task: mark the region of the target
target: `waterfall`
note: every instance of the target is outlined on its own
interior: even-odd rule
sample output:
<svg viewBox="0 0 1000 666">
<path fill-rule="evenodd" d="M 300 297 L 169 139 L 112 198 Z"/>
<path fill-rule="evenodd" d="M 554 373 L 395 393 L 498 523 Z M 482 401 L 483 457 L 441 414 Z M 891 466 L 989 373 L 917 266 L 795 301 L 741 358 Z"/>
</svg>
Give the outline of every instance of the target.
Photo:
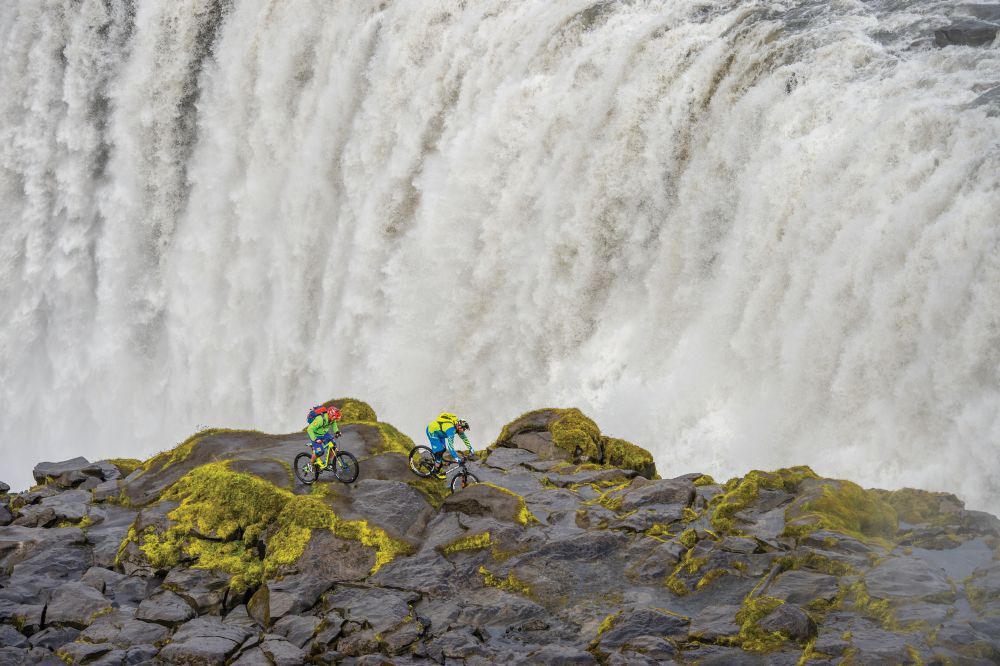
<svg viewBox="0 0 1000 666">
<path fill-rule="evenodd" d="M 206 425 L 284 431 L 302 428 L 307 407 L 332 397 L 356 395 L 417 440 L 429 418 L 445 408 L 471 421 L 474 444 L 486 446 L 503 423 L 537 406 L 580 406 L 607 432 L 650 448 L 664 477 L 698 470 L 722 477 L 799 463 L 870 486 L 912 486 L 957 492 L 973 507 L 1000 511 L 1000 119 L 1000 50 L 995 46 L 937 48 L 932 36 L 962 8 L 945 2 L 703 1 L 465 0 L 9 0 L 0 5 L 0 338 L 0 437 L 6 482 L 25 487 L 34 463 L 79 455 L 147 457 Z"/>
</svg>

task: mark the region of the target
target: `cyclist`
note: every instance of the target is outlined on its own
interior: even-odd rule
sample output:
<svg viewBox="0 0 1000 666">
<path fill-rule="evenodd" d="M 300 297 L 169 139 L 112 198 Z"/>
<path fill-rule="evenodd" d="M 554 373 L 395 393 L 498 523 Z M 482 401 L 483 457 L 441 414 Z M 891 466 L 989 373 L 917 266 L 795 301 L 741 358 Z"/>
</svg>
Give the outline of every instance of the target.
<svg viewBox="0 0 1000 666">
<path fill-rule="evenodd" d="M 443 463 L 443 453 L 447 450 L 455 461 L 463 460 L 456 452 L 453 445 L 454 438 L 456 434 L 462 439 L 466 446 L 470 455 L 475 452 L 465 432 L 470 429 L 469 424 L 464 420 L 458 418 L 455 414 L 444 412 L 427 426 L 426 432 L 435 460 L 434 473 L 439 478 L 445 478 L 446 474 L 442 471 Z"/>
<path fill-rule="evenodd" d="M 309 422 L 307 433 L 310 439 L 312 448 L 311 464 L 315 464 L 318 458 L 324 458 L 327 441 L 332 444 L 335 439 L 341 437 L 338 422 L 341 417 L 341 411 L 335 407 L 317 407 L 310 412 L 310 416 L 315 415 Z M 320 465 L 325 467 L 325 463 L 321 460 Z"/>
</svg>

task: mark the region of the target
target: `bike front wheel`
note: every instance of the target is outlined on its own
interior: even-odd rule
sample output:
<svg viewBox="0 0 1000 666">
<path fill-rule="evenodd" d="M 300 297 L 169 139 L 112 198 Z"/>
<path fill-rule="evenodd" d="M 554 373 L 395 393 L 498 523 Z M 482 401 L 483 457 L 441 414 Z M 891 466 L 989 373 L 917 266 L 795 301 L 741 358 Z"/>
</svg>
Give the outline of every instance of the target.
<svg viewBox="0 0 1000 666">
<path fill-rule="evenodd" d="M 412 448 L 409 454 L 409 464 L 411 471 L 419 477 L 424 478 L 428 478 L 433 474 L 436 463 L 435 456 L 429 447 L 421 445 Z"/>
<path fill-rule="evenodd" d="M 452 494 L 469 486 L 474 484 L 479 483 L 479 479 L 473 474 L 469 472 L 463 473 L 460 472 L 453 477 L 450 483 L 450 490 Z"/>
<path fill-rule="evenodd" d="M 346 451 L 336 452 L 332 467 L 337 479 L 346 484 L 352 483 L 358 478 L 359 472 L 359 465 L 357 460 L 354 455 Z"/>
<path fill-rule="evenodd" d="M 296 477 L 300 482 L 306 485 L 310 485 L 315 482 L 318 475 L 318 471 L 317 466 L 311 463 L 311 454 L 307 453 L 300 453 L 295 457 L 293 465 L 293 470 Z"/>
</svg>

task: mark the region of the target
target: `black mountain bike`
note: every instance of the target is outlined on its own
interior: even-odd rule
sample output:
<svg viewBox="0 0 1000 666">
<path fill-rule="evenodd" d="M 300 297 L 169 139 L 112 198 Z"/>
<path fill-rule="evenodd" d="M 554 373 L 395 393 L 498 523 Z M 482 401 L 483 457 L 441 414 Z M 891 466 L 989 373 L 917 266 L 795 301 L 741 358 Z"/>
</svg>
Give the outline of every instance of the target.
<svg viewBox="0 0 1000 666">
<path fill-rule="evenodd" d="M 410 450 L 409 457 L 409 465 L 412 472 L 422 478 L 430 478 L 436 471 L 436 459 L 431 449 L 427 446 L 419 445 Z M 452 472 L 457 471 L 448 484 L 451 492 L 453 493 L 475 483 L 479 483 L 479 479 L 473 473 L 469 472 L 466 466 L 467 459 L 463 458 L 458 461 L 447 459 L 442 461 L 449 466 L 445 469 L 446 476 Z"/>
<path fill-rule="evenodd" d="M 293 468 L 296 478 L 304 484 L 310 485 L 316 481 L 321 473 L 326 470 L 332 470 L 337 479 L 346 484 L 353 483 L 359 476 L 359 464 L 354 455 L 349 452 L 337 450 L 332 442 L 325 442 L 325 455 L 317 459 L 315 464 L 310 463 L 311 453 L 305 452 L 299 454 L 294 458 Z"/>
</svg>

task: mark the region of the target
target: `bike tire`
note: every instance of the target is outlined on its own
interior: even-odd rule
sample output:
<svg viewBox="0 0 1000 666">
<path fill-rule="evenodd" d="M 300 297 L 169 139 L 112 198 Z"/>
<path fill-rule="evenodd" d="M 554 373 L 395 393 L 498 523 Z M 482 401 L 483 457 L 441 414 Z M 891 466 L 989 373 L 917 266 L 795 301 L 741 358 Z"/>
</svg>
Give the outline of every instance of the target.
<svg viewBox="0 0 1000 666">
<path fill-rule="evenodd" d="M 310 485 L 314 483 L 318 476 L 318 467 L 310 462 L 311 454 L 303 452 L 296 456 L 293 463 L 293 470 L 296 478 L 302 483 L 306 485 Z"/>
<path fill-rule="evenodd" d="M 428 478 L 432 476 L 433 472 L 433 468 L 436 461 L 434 454 L 428 446 L 419 445 L 412 448 L 408 457 L 410 469 L 417 476 L 423 478 Z"/>
<path fill-rule="evenodd" d="M 479 483 L 479 479 L 471 472 L 456 474 L 452 479 L 449 485 L 452 494 L 469 486 L 474 484 Z"/>
<path fill-rule="evenodd" d="M 359 477 L 359 464 L 355 456 L 349 452 L 345 451 L 336 452 L 333 463 L 331 467 L 337 479 L 343 483 L 348 484 L 352 483 Z"/>
</svg>

